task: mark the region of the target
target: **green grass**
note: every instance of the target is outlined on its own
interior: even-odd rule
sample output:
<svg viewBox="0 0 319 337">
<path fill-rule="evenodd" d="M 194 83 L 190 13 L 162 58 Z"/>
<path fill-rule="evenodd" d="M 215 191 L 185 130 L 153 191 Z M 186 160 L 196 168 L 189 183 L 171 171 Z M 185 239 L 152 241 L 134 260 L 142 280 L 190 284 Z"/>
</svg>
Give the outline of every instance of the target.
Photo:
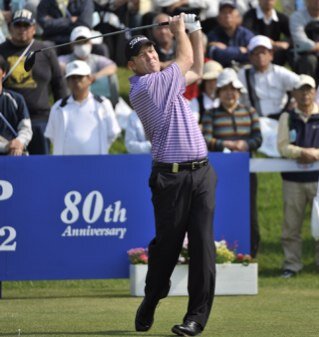
<svg viewBox="0 0 319 337">
<path fill-rule="evenodd" d="M 142 299 L 129 296 L 129 280 L 115 280 L 42 281 L 38 282 L 3 282 L 3 298 L 0 302 L 0 336 L 18 336 L 18 328 L 21 336 L 52 336 L 56 337 L 69 336 L 75 337 L 122 336 L 171 336 L 170 329 L 174 324 L 181 322 L 187 306 L 187 297 L 170 297 L 162 301 L 156 313 L 156 319 L 153 328 L 145 334 L 135 332 L 133 322 L 136 309 Z M 282 218 L 281 187 L 280 174 L 259 174 L 259 210 L 262 239 L 261 251 L 258 258 L 259 268 L 259 294 L 255 296 L 217 296 L 210 319 L 203 335 L 207 336 L 234 337 L 318 337 L 319 325 L 319 278 L 314 267 L 313 241 L 309 232 L 309 221 L 305 222 L 303 234 L 305 270 L 294 279 L 284 280 L 279 277 L 282 259 L 280 240 L 280 229 Z"/>
<path fill-rule="evenodd" d="M 314 259 L 314 244 L 309 231 L 309 221 L 310 215 L 308 210 L 303 232 L 303 253 L 304 271 L 295 278 L 287 280 L 279 278 L 283 256 L 280 241 L 282 216 L 281 176 L 276 173 L 258 174 L 259 181 L 258 198 L 262 243 L 259 258 L 259 294 L 255 296 L 216 296 L 212 313 L 203 335 L 210 337 L 318 337 L 319 325 L 319 274 L 315 272 Z M 20 336 L 37 337 L 66 337 L 133 336 L 172 336 L 169 329 L 175 324 L 181 322 L 187 306 L 187 297 L 169 297 L 161 302 L 157 311 L 153 328 L 147 333 L 135 333 L 133 322 L 136 309 L 142 299 L 129 296 L 129 280 L 98 280 L 19 282 L 3 282 L 3 298 L 0 302 L 0 336 L 19 336 L 18 329 L 20 329 Z M 121 96 L 127 99 L 129 71 L 121 68 L 119 74 Z M 112 149 L 113 153 L 124 152 L 123 136 Z"/>
</svg>

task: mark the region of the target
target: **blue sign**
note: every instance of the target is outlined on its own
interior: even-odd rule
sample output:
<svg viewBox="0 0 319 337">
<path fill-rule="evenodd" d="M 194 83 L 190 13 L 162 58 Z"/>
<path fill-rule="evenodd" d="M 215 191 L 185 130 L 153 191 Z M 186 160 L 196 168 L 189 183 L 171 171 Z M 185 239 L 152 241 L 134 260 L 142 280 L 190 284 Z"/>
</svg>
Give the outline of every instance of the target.
<svg viewBox="0 0 319 337">
<path fill-rule="evenodd" d="M 128 265 L 127 250 L 138 247 L 145 247 L 154 235 L 154 219 L 148 180 L 151 168 L 151 157 L 147 155 L 107 155 L 105 156 L 44 156 L 12 157 L 0 156 L 0 280 L 88 279 L 128 277 Z M 249 159 L 247 154 L 225 154 L 217 153 L 210 155 L 210 160 L 215 168 L 218 178 L 214 227 L 216 240 L 224 239 L 231 244 L 238 243 L 238 251 L 245 253 L 249 253 Z"/>
</svg>

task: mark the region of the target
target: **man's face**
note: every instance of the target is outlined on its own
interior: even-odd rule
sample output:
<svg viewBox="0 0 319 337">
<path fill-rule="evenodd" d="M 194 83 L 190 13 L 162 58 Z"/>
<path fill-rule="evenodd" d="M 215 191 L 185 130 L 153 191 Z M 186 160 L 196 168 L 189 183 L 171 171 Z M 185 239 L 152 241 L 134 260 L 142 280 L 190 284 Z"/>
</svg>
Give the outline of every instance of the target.
<svg viewBox="0 0 319 337">
<path fill-rule="evenodd" d="M 297 103 L 297 106 L 301 108 L 311 107 L 314 101 L 316 92 L 315 89 L 308 85 L 305 85 L 300 88 L 296 90 L 293 91 L 293 95 Z"/>
<path fill-rule="evenodd" d="M 221 8 L 218 17 L 218 21 L 220 25 L 221 26 L 226 29 L 235 29 L 239 24 L 240 20 L 240 16 L 238 11 L 232 7 L 230 6 L 225 6 Z"/>
<path fill-rule="evenodd" d="M 259 0 L 259 4 L 262 9 L 265 10 L 269 10 L 274 8 L 275 6 L 276 0 Z"/>
<path fill-rule="evenodd" d="M 10 31 L 12 40 L 13 43 L 19 45 L 26 45 L 30 43 L 33 38 L 35 34 L 35 25 L 31 25 L 27 23 L 23 22 L 18 22 L 16 23 L 11 25 Z"/>
<path fill-rule="evenodd" d="M 153 28 L 152 33 L 153 36 L 155 41 L 161 45 L 161 43 L 168 43 L 173 41 L 173 37 L 174 37 L 168 25 L 164 25 L 166 26 L 161 26 Z M 157 16 L 155 23 L 159 24 L 163 22 L 167 22 L 169 19 L 169 17 L 168 16 L 164 14 L 161 14 Z"/>
<path fill-rule="evenodd" d="M 91 76 L 87 76 L 73 75 L 74 76 L 69 76 L 67 79 L 67 83 L 73 95 L 74 94 L 83 93 L 89 90 L 89 86 L 91 85 L 92 81 Z"/>
<path fill-rule="evenodd" d="M 259 71 L 266 71 L 273 59 L 273 52 L 270 50 L 262 46 L 259 46 L 254 49 L 250 54 L 250 61 L 253 66 Z"/>
<path fill-rule="evenodd" d="M 158 55 L 153 45 L 146 45 L 142 47 L 137 56 L 132 57 L 132 58 L 128 63 L 129 67 L 138 75 L 143 75 L 152 73 L 160 71 L 160 64 Z"/>
</svg>

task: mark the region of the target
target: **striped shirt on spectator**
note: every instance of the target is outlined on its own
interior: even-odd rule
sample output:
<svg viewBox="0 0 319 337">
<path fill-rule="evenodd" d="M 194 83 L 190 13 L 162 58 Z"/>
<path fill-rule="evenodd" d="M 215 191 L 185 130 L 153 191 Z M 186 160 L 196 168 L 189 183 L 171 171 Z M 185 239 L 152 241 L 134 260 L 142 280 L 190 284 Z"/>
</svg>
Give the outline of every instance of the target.
<svg viewBox="0 0 319 337">
<path fill-rule="evenodd" d="M 249 151 L 257 150 L 260 146 L 262 141 L 258 116 L 256 111 L 251 108 L 247 108 L 244 106 L 239 104 L 232 114 L 228 112 L 221 106 L 211 110 L 204 114 L 202 121 L 202 131 L 206 141 L 211 151 L 224 151 L 224 140 L 244 140 L 248 142 Z"/>
<path fill-rule="evenodd" d="M 149 74 L 142 76 L 134 76 L 130 78 L 131 87 L 130 94 L 130 100 L 133 107 L 143 124 L 147 138 L 152 142 L 152 156 L 155 161 L 166 163 L 193 161 L 207 157 L 207 148 L 197 122 L 186 100 L 183 96 L 185 89 L 185 78 L 181 73 L 179 66 L 174 63 L 162 71 Z"/>
</svg>

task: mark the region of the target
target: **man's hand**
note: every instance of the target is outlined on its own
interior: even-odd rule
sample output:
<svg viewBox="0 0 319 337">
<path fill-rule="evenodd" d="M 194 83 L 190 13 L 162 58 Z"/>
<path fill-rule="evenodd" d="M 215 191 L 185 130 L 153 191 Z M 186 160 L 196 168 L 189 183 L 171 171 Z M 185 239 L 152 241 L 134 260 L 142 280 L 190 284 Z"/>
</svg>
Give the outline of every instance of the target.
<svg viewBox="0 0 319 337">
<path fill-rule="evenodd" d="M 185 26 L 187 30 L 189 33 L 190 34 L 194 32 L 202 29 L 201 24 L 199 20 L 196 20 L 196 15 L 194 14 L 185 14 L 184 17 Z"/>
<path fill-rule="evenodd" d="M 238 140 L 237 142 L 236 140 L 236 145 L 237 151 L 242 152 L 247 152 L 249 150 L 248 143 L 246 141 L 242 140 Z"/>
<path fill-rule="evenodd" d="M 15 156 L 19 156 L 23 154 L 24 146 L 20 141 L 20 140 L 16 138 L 10 141 L 9 142 L 7 146 L 9 154 Z"/>
<path fill-rule="evenodd" d="M 301 155 L 299 159 L 298 160 L 299 163 L 303 164 L 307 164 L 312 163 L 318 160 L 318 149 L 312 148 L 306 148 L 301 151 Z"/>
<path fill-rule="evenodd" d="M 226 49 L 227 47 L 227 45 L 221 42 L 217 42 L 218 41 L 214 42 L 210 42 L 209 45 L 209 46 L 213 46 L 218 48 L 221 49 Z"/>
</svg>

